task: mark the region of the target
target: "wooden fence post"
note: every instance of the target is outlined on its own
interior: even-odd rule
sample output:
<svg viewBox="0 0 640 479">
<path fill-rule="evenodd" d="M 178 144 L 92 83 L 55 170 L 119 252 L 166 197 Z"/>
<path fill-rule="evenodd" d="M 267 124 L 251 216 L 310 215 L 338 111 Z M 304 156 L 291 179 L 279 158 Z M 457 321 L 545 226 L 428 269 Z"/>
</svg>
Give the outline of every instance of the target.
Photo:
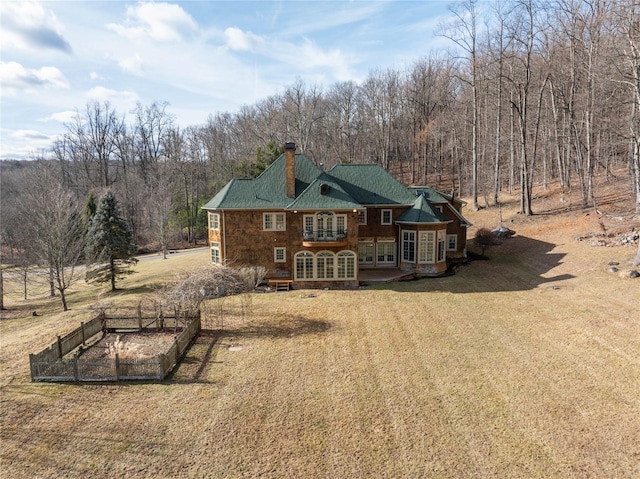
<svg viewBox="0 0 640 479">
<path fill-rule="evenodd" d="M 35 374 L 34 359 L 34 355 L 30 353 L 29 355 L 30 369 L 31 376 L 31 380 L 34 381 Z"/>
<path fill-rule="evenodd" d="M 162 381 L 164 378 L 164 353 L 163 355 L 162 353 L 157 356 L 158 357 L 159 369 L 159 379 Z"/>
<path fill-rule="evenodd" d="M 119 370 L 120 366 L 119 361 L 119 356 L 116 352 L 115 357 L 115 378 L 117 382 L 119 379 Z"/>
<path fill-rule="evenodd" d="M 57 339 L 58 358 L 58 359 L 62 359 L 62 351 L 61 338 L 58 334 Z"/>
</svg>

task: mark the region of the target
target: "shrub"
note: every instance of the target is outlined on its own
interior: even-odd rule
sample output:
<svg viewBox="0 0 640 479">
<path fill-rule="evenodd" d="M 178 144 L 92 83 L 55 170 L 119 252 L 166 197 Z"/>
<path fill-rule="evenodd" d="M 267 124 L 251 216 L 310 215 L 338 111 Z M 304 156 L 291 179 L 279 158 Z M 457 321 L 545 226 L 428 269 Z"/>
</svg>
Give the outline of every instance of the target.
<svg viewBox="0 0 640 479">
<path fill-rule="evenodd" d="M 475 237 L 473 241 L 474 244 L 481 249 L 481 255 L 484 256 L 487 248 L 494 245 L 500 244 L 500 243 L 495 233 L 487 228 L 480 228 L 477 232 Z"/>
</svg>

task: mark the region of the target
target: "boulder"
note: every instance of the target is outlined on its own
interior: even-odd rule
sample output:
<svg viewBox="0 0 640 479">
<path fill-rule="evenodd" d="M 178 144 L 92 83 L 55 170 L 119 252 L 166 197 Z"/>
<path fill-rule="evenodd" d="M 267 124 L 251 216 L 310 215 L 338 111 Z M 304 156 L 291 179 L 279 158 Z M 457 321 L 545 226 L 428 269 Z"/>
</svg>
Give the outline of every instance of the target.
<svg viewBox="0 0 640 479">
<path fill-rule="evenodd" d="M 498 239 L 504 239 L 509 238 L 515 235 L 515 231 L 508 228 L 504 226 L 501 226 L 491 230 Z"/>
</svg>

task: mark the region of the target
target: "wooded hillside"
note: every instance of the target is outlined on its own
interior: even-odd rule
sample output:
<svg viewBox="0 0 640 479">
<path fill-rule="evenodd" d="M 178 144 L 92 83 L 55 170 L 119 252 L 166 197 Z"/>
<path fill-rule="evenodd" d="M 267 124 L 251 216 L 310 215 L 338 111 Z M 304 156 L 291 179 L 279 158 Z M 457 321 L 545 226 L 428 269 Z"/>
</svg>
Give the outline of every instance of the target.
<svg viewBox="0 0 640 479">
<path fill-rule="evenodd" d="M 615 170 L 629 176 L 629 190 L 640 213 L 640 3 L 636 0 L 549 1 L 511 0 L 496 7 L 470 0 L 453 7 L 455 21 L 441 26 L 439 33 L 451 41 L 451 50 L 392 70 L 372 71 L 362 83 L 347 82 L 321 87 L 295 78 L 282 92 L 233 113 L 212 112 L 206 124 L 179 127 L 167 110 L 168 103 L 140 104 L 134 112 L 118 112 L 108 103 L 89 102 L 49 150 L 36 155 L 42 161 L 9 163 L 2 166 L 2 231 L 5 244 L 10 231 L 29 221 L 22 207 L 29 201 L 25 195 L 31 181 L 25 171 L 47 169 L 49 181 L 63 185 L 82 204 L 91 192 L 99 196 L 113 190 L 140 246 L 196 241 L 207 227 L 199 207 L 233 177 L 255 176 L 280 154 L 283 143 L 294 140 L 298 149 L 326 169 L 338 163 L 379 163 L 406 184 L 427 184 L 452 194 L 473 198 L 471 208 L 499 202 L 501 191 L 520 192 L 522 214 L 536 212 L 531 187 L 558 178 L 565 193 L 585 207 L 598 207 L 598 192 L 593 178 L 609 178 Z"/>
</svg>

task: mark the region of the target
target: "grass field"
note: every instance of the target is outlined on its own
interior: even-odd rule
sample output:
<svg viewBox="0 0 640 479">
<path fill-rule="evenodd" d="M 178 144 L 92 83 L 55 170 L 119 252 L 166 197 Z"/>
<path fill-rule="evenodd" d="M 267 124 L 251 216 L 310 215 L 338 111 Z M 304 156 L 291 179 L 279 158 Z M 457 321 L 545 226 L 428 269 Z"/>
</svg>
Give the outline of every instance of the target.
<svg viewBox="0 0 640 479">
<path fill-rule="evenodd" d="M 607 271 L 609 261 L 618 261 L 620 270 L 629 269 L 633 248 L 593 247 L 575 239 L 578 234 L 616 228 L 615 213 L 605 219 L 581 211 L 522 218 L 507 209 L 502 214 L 518 235 L 488 252 L 490 261 L 474 261 L 449 277 L 367 287 L 356 291 L 297 291 L 252 295 L 252 311 L 243 320 L 237 300 L 227 299 L 223 319 L 216 315 L 218 304 L 208 304 L 204 322 L 211 329 L 200 336 L 173 376 L 162 384 L 104 384 L 82 385 L 30 383 L 27 355 L 49 345 L 57 335 L 75 328 L 96 301 L 133 304 L 174 272 L 206 262 L 207 252 L 141 262 L 117 296 L 99 295 L 95 289 L 79 284 L 69 299 L 72 310 L 64 314 L 40 292 L 27 302 L 11 296 L 0 326 L 0 476 L 10 478 L 88 477 L 195 478 L 452 478 L 475 477 L 518 478 L 640 478 L 640 281 Z M 467 214 L 476 226 L 496 226 L 497 209 Z M 41 316 L 28 315 L 36 307 Z"/>
</svg>

